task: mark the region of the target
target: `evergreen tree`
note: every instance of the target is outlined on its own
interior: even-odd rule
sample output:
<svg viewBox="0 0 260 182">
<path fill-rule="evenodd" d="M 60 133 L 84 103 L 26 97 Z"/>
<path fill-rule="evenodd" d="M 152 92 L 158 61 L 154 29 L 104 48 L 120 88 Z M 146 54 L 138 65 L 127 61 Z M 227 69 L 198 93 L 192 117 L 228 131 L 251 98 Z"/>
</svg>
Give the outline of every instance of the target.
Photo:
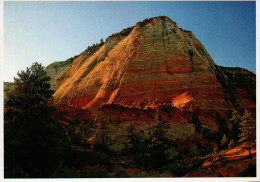
<svg viewBox="0 0 260 182">
<path fill-rule="evenodd" d="M 163 119 L 161 111 L 161 107 L 157 107 L 156 112 L 156 114 L 153 127 L 152 138 L 153 138 L 152 141 L 153 145 L 159 145 L 165 143 L 166 143 L 167 140 L 166 133 L 169 128 L 169 124 L 165 121 Z"/>
<path fill-rule="evenodd" d="M 220 145 L 223 149 L 227 147 L 228 143 L 228 137 L 227 139 L 226 134 L 224 134 L 222 140 L 221 139 L 221 144 Z"/>
<path fill-rule="evenodd" d="M 242 117 L 238 111 L 236 110 L 235 109 L 232 113 L 231 120 L 230 118 L 231 124 L 230 131 L 231 137 L 235 142 L 238 141 L 240 133 L 241 133 L 240 129 L 240 125 L 242 121 Z"/>
<path fill-rule="evenodd" d="M 165 121 L 163 119 L 161 110 L 162 110 L 161 106 L 158 106 L 156 110 L 156 115 L 153 124 L 152 131 L 152 135 L 151 133 L 152 138 L 151 145 L 149 149 L 149 153 L 150 158 L 147 162 L 147 169 L 150 170 L 158 169 L 163 166 L 168 164 L 167 163 L 168 159 L 168 154 L 167 156 L 166 152 L 168 148 L 168 139 L 166 136 L 166 134 L 169 128 L 169 124 Z"/>
<path fill-rule="evenodd" d="M 240 137 L 240 141 L 247 141 L 248 143 L 249 156 L 252 157 L 251 152 L 251 142 L 252 144 L 255 140 L 256 134 L 256 124 L 255 120 L 251 117 L 251 112 L 250 114 L 248 110 L 247 109 L 242 117 L 242 123 L 240 124 L 241 128 L 240 127 L 241 132 Z"/>
<path fill-rule="evenodd" d="M 128 124 L 126 129 L 127 135 L 127 136 L 129 140 L 127 143 L 128 147 L 131 148 L 135 148 L 136 144 L 140 142 L 140 137 L 137 132 L 136 129 L 135 124 L 133 123 L 129 123 L 131 124 Z"/>
<path fill-rule="evenodd" d="M 24 71 L 18 72 L 18 78 L 15 78 L 15 85 L 13 90 L 9 94 L 7 102 L 6 100 L 7 111 L 3 114 L 5 115 L 4 134 L 4 157 L 5 161 L 4 165 L 5 171 L 5 177 L 13 178 L 18 177 L 47 177 L 52 174 L 55 169 L 63 159 L 64 154 L 63 150 L 67 147 L 66 139 L 64 130 L 57 121 L 51 118 L 51 115 L 54 109 L 46 104 L 51 98 L 52 92 L 48 83 L 49 78 L 43 70 L 43 68 L 40 63 L 35 63 Z"/>
<path fill-rule="evenodd" d="M 126 126 L 126 135 L 127 139 L 124 151 L 127 155 L 130 155 L 134 157 L 136 161 L 140 160 L 140 155 L 144 153 L 145 147 L 143 141 L 143 139 L 140 132 L 137 131 L 134 123 L 132 122 Z"/>
<path fill-rule="evenodd" d="M 100 43 L 102 46 L 104 43 L 103 38 L 101 38 Z"/>
<path fill-rule="evenodd" d="M 16 110 L 23 111 L 28 111 L 38 106 L 47 104 L 47 103 L 50 99 L 52 96 L 53 92 L 50 88 L 50 83 L 49 85 L 50 78 L 46 73 L 43 66 L 36 62 L 34 63 L 33 63 L 31 67 L 26 69 L 27 70 L 16 73 L 19 76 L 14 78 L 15 85 L 13 89 L 8 93 L 8 99 L 5 104 L 7 108 L 15 108 Z"/>
<path fill-rule="evenodd" d="M 96 116 L 95 121 L 97 122 L 96 126 L 97 127 L 96 130 L 95 134 L 96 132 L 95 138 L 96 142 L 102 145 L 102 146 L 106 146 L 104 145 L 108 144 L 109 139 L 108 132 L 109 126 L 109 122 L 104 113 L 105 112 L 99 111 L 97 115 Z"/>
<path fill-rule="evenodd" d="M 236 110 L 235 109 L 232 113 L 231 119 L 229 119 L 235 123 L 240 123 L 241 119 L 242 119 L 240 113 Z"/>
</svg>

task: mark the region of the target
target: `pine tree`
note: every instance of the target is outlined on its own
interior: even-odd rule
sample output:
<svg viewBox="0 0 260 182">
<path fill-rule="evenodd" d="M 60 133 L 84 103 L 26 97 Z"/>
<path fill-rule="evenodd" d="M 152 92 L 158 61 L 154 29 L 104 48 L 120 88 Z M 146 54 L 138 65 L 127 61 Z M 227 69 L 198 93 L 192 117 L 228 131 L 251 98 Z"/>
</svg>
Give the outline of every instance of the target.
<svg viewBox="0 0 260 182">
<path fill-rule="evenodd" d="M 234 122 L 232 123 L 240 123 L 241 119 L 240 113 L 236 110 L 235 109 L 232 113 L 232 116 L 230 120 Z"/>
<path fill-rule="evenodd" d="M 165 121 L 163 119 L 161 111 L 161 107 L 157 107 L 156 112 L 156 114 L 153 127 L 152 134 L 152 141 L 153 145 L 159 145 L 163 143 L 167 140 L 166 133 L 169 128 L 169 124 Z"/>
<path fill-rule="evenodd" d="M 256 124 L 255 120 L 251 117 L 251 112 L 250 114 L 248 110 L 247 109 L 242 117 L 242 123 L 239 125 L 241 126 L 240 128 L 241 132 L 240 137 L 240 141 L 247 141 L 248 143 L 249 156 L 252 157 L 251 152 L 251 143 L 254 142 L 256 135 Z"/>
<path fill-rule="evenodd" d="M 108 119 L 106 117 L 104 112 L 101 111 L 100 110 L 96 116 L 95 120 L 97 123 L 96 133 L 95 140 L 96 140 L 98 144 L 99 143 L 104 146 L 105 145 L 106 145 L 109 139 L 108 135 L 109 123 Z"/>
<path fill-rule="evenodd" d="M 50 106 L 47 104 L 51 98 L 52 94 L 49 83 L 48 84 L 49 78 L 44 71 L 44 67 L 37 63 L 33 63 L 33 65 L 24 71 L 18 72 L 18 78 L 15 78 L 15 88 L 8 93 L 8 98 L 6 102 L 7 110 L 4 114 L 5 118 L 4 131 L 4 155 L 5 161 L 4 165 L 5 171 L 5 177 L 11 178 L 18 177 L 48 177 L 60 163 L 65 150 L 67 150 L 67 143 L 64 129 L 63 129 L 58 122 L 51 117 L 52 113 L 55 108 Z"/>
<path fill-rule="evenodd" d="M 129 123 L 126 127 L 126 133 L 127 131 L 126 135 L 128 139 L 127 144 L 126 142 L 126 146 L 127 150 L 131 151 L 135 153 L 137 153 L 138 147 L 140 146 L 141 142 L 141 134 L 138 132 L 136 130 L 135 124 L 133 122 Z"/>
<path fill-rule="evenodd" d="M 27 111 L 31 110 L 36 107 L 42 105 L 46 105 L 49 101 L 52 96 L 53 92 L 50 88 L 50 83 L 49 85 L 50 78 L 46 73 L 43 66 L 36 62 L 34 63 L 33 63 L 31 67 L 26 69 L 27 70 L 23 71 L 17 73 L 18 77 L 14 79 L 15 84 L 14 89 L 9 92 L 8 95 L 8 99 L 5 104 L 7 108 L 15 108 L 16 110 L 23 111 Z"/>
<path fill-rule="evenodd" d="M 169 148 L 168 143 L 168 139 L 166 135 L 167 132 L 169 128 L 169 124 L 165 121 L 163 120 L 162 113 L 162 109 L 160 105 L 156 110 L 156 115 L 153 123 L 151 137 L 152 137 L 151 146 L 149 146 L 148 155 L 149 153 L 150 157 L 148 161 L 147 159 L 147 169 L 151 169 L 152 170 L 157 169 L 165 165 L 168 160 L 168 156 L 166 153 L 167 149 Z"/>
<path fill-rule="evenodd" d="M 101 38 L 100 43 L 102 46 L 104 43 L 103 38 Z"/>
<path fill-rule="evenodd" d="M 221 142 L 220 146 L 223 148 L 226 148 L 228 144 L 228 138 L 227 140 L 226 134 L 224 134 L 222 139 Z"/>
<path fill-rule="evenodd" d="M 230 131 L 231 137 L 234 141 L 238 141 L 239 137 L 239 136 L 241 132 L 239 128 L 240 128 L 240 124 L 242 121 L 242 117 L 238 111 L 236 110 L 235 109 L 232 113 L 231 120 L 230 118 L 231 124 Z"/>
</svg>

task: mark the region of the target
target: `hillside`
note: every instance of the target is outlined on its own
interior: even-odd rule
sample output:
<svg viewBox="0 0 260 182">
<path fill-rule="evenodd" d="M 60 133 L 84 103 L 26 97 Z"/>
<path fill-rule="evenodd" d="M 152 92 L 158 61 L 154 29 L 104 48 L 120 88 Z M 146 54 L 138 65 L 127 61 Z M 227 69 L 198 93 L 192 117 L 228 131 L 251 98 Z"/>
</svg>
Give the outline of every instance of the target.
<svg viewBox="0 0 260 182">
<path fill-rule="evenodd" d="M 141 110 L 149 108 L 154 109 L 160 105 L 166 105 L 173 108 L 177 108 L 183 111 L 192 111 L 197 109 L 201 111 L 200 120 L 214 130 L 214 124 L 217 118 L 207 119 L 212 111 L 220 113 L 223 118 L 229 118 L 230 110 L 237 109 L 247 109 L 255 113 L 256 94 L 255 89 L 255 74 L 240 68 L 227 68 L 216 65 L 200 41 L 194 35 L 191 31 L 187 31 L 178 27 L 176 23 L 171 20 L 167 17 L 155 17 L 138 23 L 133 27 L 125 29 L 118 33 L 109 36 L 103 44 L 98 44 L 88 51 L 88 49 L 79 55 L 68 68 L 61 72 L 56 78 L 56 82 L 59 86 L 54 95 L 54 103 L 57 105 L 65 105 L 89 110 L 94 116 L 102 105 L 118 105 L 128 108 L 136 108 Z M 181 118 L 171 118 L 173 122 Z M 119 118 L 118 114 L 113 117 Z M 188 122 L 187 116 L 185 121 Z"/>
<path fill-rule="evenodd" d="M 255 147 L 253 148 L 252 153 L 253 157 L 249 158 L 248 154 L 248 150 L 246 150 L 246 148 L 245 144 L 241 144 L 233 148 L 228 150 L 224 150 L 218 153 L 208 155 L 208 156 L 202 158 L 200 159 L 204 161 L 202 165 L 197 169 L 189 174 L 185 175 L 185 177 L 239 177 L 252 177 L 256 176 L 256 149 Z"/>
<path fill-rule="evenodd" d="M 64 61 L 55 62 L 49 65 L 45 68 L 45 70 L 48 76 L 51 77 L 50 83 L 51 85 L 51 89 L 55 91 L 57 90 L 58 86 L 56 82 L 55 83 L 55 79 L 60 73 L 71 65 L 73 61 L 77 56 L 73 56 L 75 57 L 72 57 Z"/>
<path fill-rule="evenodd" d="M 216 78 L 214 71 L 216 65 L 203 46 L 190 31 L 185 31 L 181 29 L 167 17 L 160 17 L 151 19 L 136 24 L 129 35 L 113 36 L 91 56 L 81 55 L 74 61 L 72 66 L 63 72 L 56 78 L 61 85 L 54 95 L 55 101 L 57 104 L 65 102 L 70 105 L 78 107 L 83 107 L 90 110 L 95 113 L 103 103 L 110 104 L 118 104 L 127 107 L 147 108 L 148 107 L 154 108 L 161 104 L 171 105 L 179 108 L 186 107 L 191 107 L 188 105 L 196 105 L 205 108 L 227 108 L 226 104 L 224 92 L 221 85 Z"/>
</svg>

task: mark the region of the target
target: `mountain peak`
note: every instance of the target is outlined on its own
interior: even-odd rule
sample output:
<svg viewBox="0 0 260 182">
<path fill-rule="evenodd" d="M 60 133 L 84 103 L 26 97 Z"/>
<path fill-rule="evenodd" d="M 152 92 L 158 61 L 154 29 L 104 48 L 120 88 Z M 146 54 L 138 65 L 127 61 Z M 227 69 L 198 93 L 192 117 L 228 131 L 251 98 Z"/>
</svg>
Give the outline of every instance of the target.
<svg viewBox="0 0 260 182">
<path fill-rule="evenodd" d="M 138 26 L 142 27 L 146 25 L 148 25 L 152 23 L 152 24 L 155 23 L 161 23 L 167 21 L 173 23 L 175 25 L 177 25 L 176 22 L 172 21 L 169 17 L 165 16 L 156 16 L 158 17 L 146 18 L 146 19 L 142 21 L 137 23 L 136 26 L 136 27 L 140 27 Z"/>
<path fill-rule="evenodd" d="M 177 26 L 177 23 L 171 20 L 169 17 L 165 16 L 156 16 L 158 17 L 147 18 L 144 20 L 136 23 L 136 25 L 131 27 L 126 28 L 119 32 L 111 35 L 105 40 L 108 41 L 112 39 L 120 37 L 124 37 L 130 34 L 131 32 L 134 28 L 139 30 L 145 27 L 148 28 L 152 26 L 154 24 L 159 23 L 166 22 L 166 21 L 171 23 L 175 26 Z"/>
<path fill-rule="evenodd" d="M 227 110 L 236 106 L 252 106 L 256 104 L 249 97 L 246 102 L 234 100 L 232 96 L 227 93 L 224 82 L 228 72 L 222 69 L 217 66 L 200 41 L 189 31 L 185 31 L 178 27 L 176 23 L 166 16 L 159 16 L 139 22 L 134 27 L 130 27 L 108 37 L 105 43 L 97 47 L 93 53 L 89 54 L 83 54 L 76 58 L 68 68 L 59 74 L 56 80 L 59 80 L 59 87 L 54 95 L 54 102 L 57 104 L 65 104 L 89 110 L 95 114 L 103 104 L 117 104 L 129 108 L 137 108 L 142 109 L 155 108 L 161 105 L 167 105 L 189 110 L 196 107 L 208 109 L 222 109 Z"/>
</svg>

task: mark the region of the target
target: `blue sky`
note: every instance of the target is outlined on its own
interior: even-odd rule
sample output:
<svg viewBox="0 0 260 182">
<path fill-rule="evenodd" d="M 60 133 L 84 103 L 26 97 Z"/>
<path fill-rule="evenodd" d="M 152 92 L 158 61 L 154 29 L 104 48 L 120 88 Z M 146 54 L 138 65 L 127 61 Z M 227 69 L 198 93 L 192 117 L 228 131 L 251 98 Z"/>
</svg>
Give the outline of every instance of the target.
<svg viewBox="0 0 260 182">
<path fill-rule="evenodd" d="M 218 65 L 234 67 L 242 67 L 254 72 L 256 72 L 256 7 L 255 2 L 180 2 L 173 1 L 171 2 L 155 2 L 144 1 L 120 2 L 116 1 L 112 2 L 35 2 L 9 1 L 4 3 L 4 69 L 3 81 L 13 81 L 13 77 L 17 75 L 17 71 L 23 70 L 37 60 L 45 66 L 53 62 L 65 60 L 84 51 L 88 46 L 99 42 L 101 38 L 105 39 L 110 35 L 123 29 L 134 25 L 138 22 L 150 17 L 161 16 L 167 16 L 177 23 L 178 26 L 184 29 L 192 31 L 196 37 L 200 40 L 214 60 Z"/>
</svg>

